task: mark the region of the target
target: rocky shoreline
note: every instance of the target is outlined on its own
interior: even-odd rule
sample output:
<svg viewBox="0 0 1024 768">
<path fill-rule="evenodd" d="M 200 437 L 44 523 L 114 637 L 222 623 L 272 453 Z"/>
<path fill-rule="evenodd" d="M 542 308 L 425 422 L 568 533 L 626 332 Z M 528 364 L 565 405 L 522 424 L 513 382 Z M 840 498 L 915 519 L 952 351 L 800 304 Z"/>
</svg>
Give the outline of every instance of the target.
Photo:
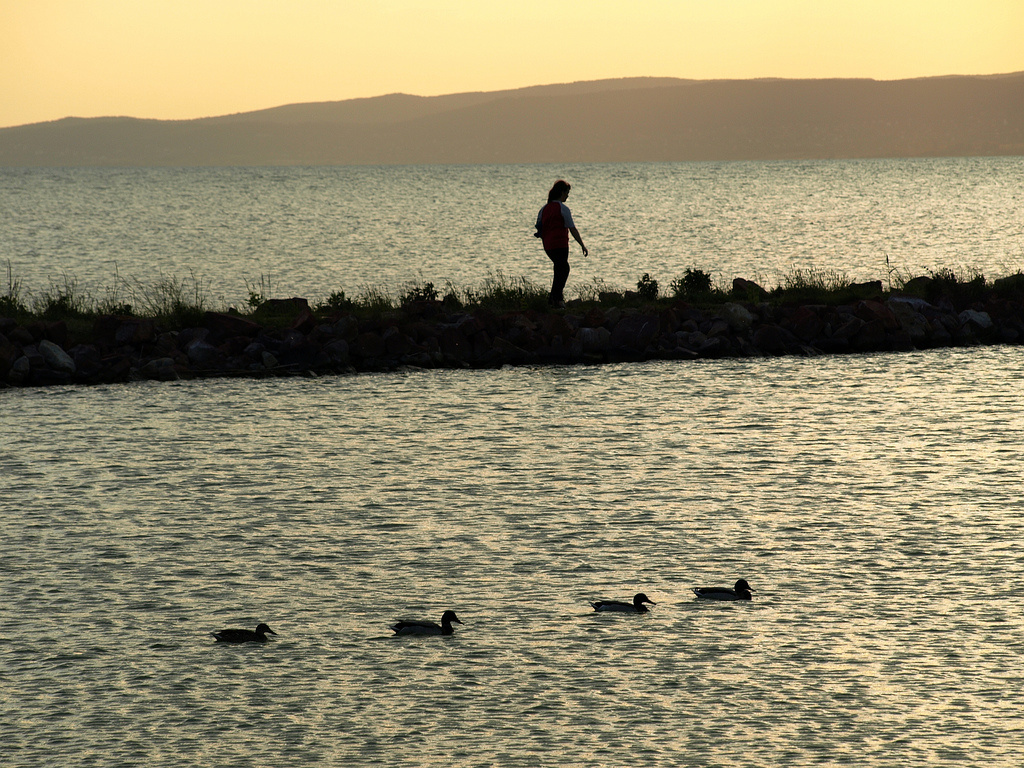
<svg viewBox="0 0 1024 768">
<path fill-rule="evenodd" d="M 708 305 L 666 300 L 642 303 L 634 294 L 602 294 L 600 302 L 573 302 L 566 308 L 553 311 L 466 309 L 435 301 L 414 301 L 392 311 L 373 314 L 345 312 L 319 318 L 303 298 L 266 301 L 251 315 L 207 311 L 196 326 L 173 330 L 152 319 L 110 315 L 97 316 L 84 331 L 61 321 L 0 319 L 0 387 L 90 385 L 143 380 L 348 374 L 406 368 L 497 368 L 508 365 L 595 364 L 629 361 L 796 355 L 806 356 L 978 345 L 1024 343 L 1024 300 L 1019 289 L 960 305 L 948 296 L 922 298 L 921 291 L 883 293 L 881 282 L 858 285 L 860 297 L 841 304 L 773 303 L 755 286 L 737 278 L 733 293 L 746 299 Z"/>
</svg>

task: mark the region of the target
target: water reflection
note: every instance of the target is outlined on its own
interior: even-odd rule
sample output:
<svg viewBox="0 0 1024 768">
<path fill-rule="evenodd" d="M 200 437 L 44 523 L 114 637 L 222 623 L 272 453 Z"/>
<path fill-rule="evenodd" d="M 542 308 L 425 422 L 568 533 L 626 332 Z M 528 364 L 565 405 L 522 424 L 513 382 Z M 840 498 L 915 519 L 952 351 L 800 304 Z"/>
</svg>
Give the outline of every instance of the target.
<svg viewBox="0 0 1024 768">
<path fill-rule="evenodd" d="M 1018 502 L 1023 420 L 1016 401 L 1020 349 L 990 348 L 893 355 L 403 374 L 279 381 L 216 381 L 3 392 L 0 516 L 5 532 L 0 652 L 7 674 L 0 730 L 11 766 L 39 765 L 60 754 L 94 755 L 106 765 L 223 763 L 400 764 L 804 765 L 843 761 L 880 765 L 985 761 L 1009 767 L 1019 759 L 1009 734 L 1020 727 L 1022 649 Z M 452 637 L 393 642 L 388 626 L 405 616 L 437 616 L 451 607 L 464 623 Z M 215 650 L 208 631 L 263 621 L 279 633 L 264 646 Z M 750 603 L 700 603 L 690 588 L 742 577 L 757 587 Z M 658 604 L 641 616 L 595 615 L 590 600 L 647 592 Z"/>
</svg>

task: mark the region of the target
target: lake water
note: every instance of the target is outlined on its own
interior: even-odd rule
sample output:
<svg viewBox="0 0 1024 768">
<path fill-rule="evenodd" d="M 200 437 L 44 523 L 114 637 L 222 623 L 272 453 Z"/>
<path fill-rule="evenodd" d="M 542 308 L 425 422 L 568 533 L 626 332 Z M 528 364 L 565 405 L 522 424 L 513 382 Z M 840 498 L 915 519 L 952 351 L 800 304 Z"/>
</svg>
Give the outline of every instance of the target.
<svg viewBox="0 0 1024 768">
<path fill-rule="evenodd" d="M 118 282 L 150 284 L 155 278 L 195 279 L 215 309 L 246 300 L 250 286 L 278 298 L 299 295 L 316 302 L 339 290 L 354 298 L 371 290 L 399 294 L 412 283 L 477 289 L 490 275 L 523 276 L 542 286 L 550 282 L 550 264 L 532 234 L 536 214 L 555 178 L 564 177 L 574 185 L 568 202 L 592 256 L 583 260 L 575 246 L 567 297 L 595 282 L 616 289 L 631 288 L 648 272 L 665 290 L 689 268 L 701 269 L 726 286 L 738 275 L 773 285 L 796 270 L 836 271 L 856 280 L 888 280 L 890 267 L 906 277 L 943 269 L 976 270 L 991 278 L 1013 273 L 1024 266 L 1024 157 L 950 159 L 588 165 L 562 167 L 549 165 L 166 169 L 0 169 L 0 265 L 7 261 L 27 292 L 39 293 L 70 276 L 79 289 L 101 299 Z"/>
<path fill-rule="evenodd" d="M 0 390 L 0 765 L 27 768 L 55 763 L 72 766 L 812 766 L 1018 766 L 1024 743 L 1024 568 L 1020 492 L 1024 468 L 1023 347 L 986 347 L 909 353 L 467 371 L 417 371 L 303 379 L 225 380 Z M 5 175 L 5 195 L 48 199 L 84 179 L 109 208 L 109 224 L 61 221 L 56 201 L 28 227 L 24 206 L 2 226 L 38 244 L 35 266 L 18 250 L 13 269 L 29 282 L 61 268 L 100 282 L 113 271 L 94 259 L 97 242 L 130 254 L 145 242 L 153 249 L 117 270 L 146 277 L 146 263 L 179 275 L 202 242 L 210 259 L 190 263 L 226 287 L 259 249 L 249 207 L 223 179 L 248 178 L 254 190 L 344 176 L 436 175 L 466 198 L 465 215 L 487 217 L 497 209 L 468 179 L 486 179 L 487 168 L 174 171 L 37 171 Z M 902 172 L 941 167 L 913 204 L 894 191 L 857 204 L 881 212 L 896 204 L 922 209 L 920 220 L 897 214 L 885 238 L 915 245 L 927 230 L 933 250 L 914 251 L 941 269 L 952 259 L 994 274 L 1020 241 L 1006 201 L 1020 197 L 992 167 L 1020 168 L 1020 160 L 908 161 Z M 367 253 L 390 254 L 377 278 L 398 281 L 416 272 L 381 242 L 317 275 L 317 244 L 334 237 L 308 205 L 293 215 L 283 257 L 260 262 L 295 278 L 295 293 L 315 294 L 367 280 Z M 415 235 L 416 209 L 393 202 L 395 228 L 375 223 L 370 230 L 444 259 L 437 271 L 473 283 L 493 264 L 453 256 L 440 233 Z M 828 258 L 846 240 L 823 222 L 804 229 L 807 246 L 779 250 L 780 266 L 856 269 L 857 246 Z M 179 209 L 143 182 L 129 194 L 116 179 L 182 175 L 181 201 L 222 172 L 224 230 L 206 229 L 214 202 Z M 579 182 L 575 211 L 582 230 L 616 207 L 588 190 L 621 187 L 614 175 L 667 179 L 672 167 L 610 167 Z M 450 638 L 394 638 L 387 627 L 400 618 L 438 618 L 451 607 L 464 622 Z M 658 603 L 646 616 L 594 614 L 588 602 L 642 591 Z M 279 634 L 265 645 L 219 646 L 208 632 L 264 621 Z M 756 590 L 750 604 L 695 602 L 692 586 L 730 585 L 743 576 Z M 977 162 L 986 172 L 961 181 L 965 192 L 923 214 L 937 178 Z M 595 223 L 590 265 L 619 263 L 623 283 L 650 242 L 637 236 L 631 261 L 604 243 Z M 754 273 L 737 244 L 694 260 L 709 271 Z M 135 232 L 130 208 L 147 197 L 163 199 L 181 237 L 142 216 Z M 662 186 L 658 253 L 695 235 L 671 223 L 668 186 Z M 803 202 L 845 227 L 857 207 L 811 195 Z M 546 280 L 526 225 L 508 250 Z M 736 207 L 731 243 L 752 243 L 739 209 L 768 221 L 752 197 Z M 530 198 L 553 169 L 511 168 L 500 172 L 530 178 Z M 780 199 L 769 183 L 751 180 L 769 209 Z M 735 167 L 706 165 L 682 171 L 741 175 Z M 820 164 L 841 177 L 870 164 Z M 500 242 L 489 223 L 479 229 L 480 243 Z M 881 226 L 854 243 L 881 242 Z M 781 166 L 793 180 L 809 165 Z"/>
<path fill-rule="evenodd" d="M 1020 397 L 1021 348 L 997 347 L 888 355 L 418 373 L 259 381 L 230 380 L 3 392 L 0 513 L 5 545 L 0 565 L 0 741 L 7 766 L 70 765 L 485 765 L 506 766 L 1019 765 L 1024 729 L 1024 642 L 1020 498 L 1024 437 Z M 449 607 L 464 621 L 452 638 L 391 638 L 387 625 L 405 616 L 436 619 Z M 698 604 L 690 587 L 730 583 L 742 575 L 756 590 L 751 604 Z M 207 632 L 263 621 L 279 632 L 266 646 L 219 646 Z M 594 614 L 588 600 L 631 597 L 638 590 L 658 603 L 647 616 Z"/>
</svg>

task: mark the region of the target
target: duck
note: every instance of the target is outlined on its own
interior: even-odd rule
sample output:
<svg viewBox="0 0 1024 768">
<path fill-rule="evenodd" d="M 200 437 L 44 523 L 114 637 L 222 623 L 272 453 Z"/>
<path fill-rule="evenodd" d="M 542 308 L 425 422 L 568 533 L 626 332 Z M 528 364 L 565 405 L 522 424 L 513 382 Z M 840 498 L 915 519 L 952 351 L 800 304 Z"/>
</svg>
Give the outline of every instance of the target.
<svg viewBox="0 0 1024 768">
<path fill-rule="evenodd" d="M 440 625 L 434 622 L 429 621 L 403 620 L 398 622 L 390 627 L 398 636 L 414 635 L 423 636 L 452 635 L 454 631 L 452 622 L 463 624 L 453 610 L 446 610 L 442 615 Z"/>
<path fill-rule="evenodd" d="M 740 579 L 735 582 L 734 588 L 714 587 L 692 588 L 698 599 L 704 599 L 724 601 L 752 600 L 751 588 L 745 579 Z"/>
<path fill-rule="evenodd" d="M 637 593 L 632 602 L 616 601 L 600 601 L 591 603 L 595 611 L 602 612 L 647 613 L 648 609 L 645 604 L 656 605 L 656 603 L 648 598 L 644 593 Z"/>
<path fill-rule="evenodd" d="M 210 633 L 218 642 L 235 643 L 257 642 L 262 643 L 267 642 L 267 634 L 277 635 L 266 623 L 259 623 L 254 631 L 246 629 L 227 629 Z"/>
</svg>

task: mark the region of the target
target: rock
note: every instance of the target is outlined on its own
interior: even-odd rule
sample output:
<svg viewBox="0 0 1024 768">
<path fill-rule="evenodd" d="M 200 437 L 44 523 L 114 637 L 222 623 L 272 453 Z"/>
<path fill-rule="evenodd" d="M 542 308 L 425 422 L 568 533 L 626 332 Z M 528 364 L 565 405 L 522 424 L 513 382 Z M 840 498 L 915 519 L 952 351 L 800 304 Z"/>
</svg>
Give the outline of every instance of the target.
<svg viewBox="0 0 1024 768">
<path fill-rule="evenodd" d="M 176 337 L 176 343 L 182 350 L 186 350 L 193 343 L 197 341 L 205 341 L 210 335 L 209 329 L 202 327 L 195 327 L 181 330 Z"/>
<path fill-rule="evenodd" d="M 289 329 L 298 331 L 304 334 L 308 334 L 316 327 L 316 319 L 309 307 L 302 308 L 291 324 Z"/>
<path fill-rule="evenodd" d="M 772 324 L 767 324 L 759 327 L 753 334 L 752 343 L 762 354 L 773 355 L 780 355 L 785 353 L 787 346 L 796 343 L 794 337 L 782 327 Z"/>
<path fill-rule="evenodd" d="M 269 299 L 261 303 L 252 313 L 252 319 L 256 322 L 262 324 L 273 324 L 280 328 L 283 322 L 289 326 L 301 316 L 310 309 L 308 302 L 305 298 L 294 297 L 286 299 Z"/>
<path fill-rule="evenodd" d="M 343 339 L 336 339 L 328 343 L 322 348 L 333 365 L 346 366 L 350 363 L 349 354 L 350 354 L 348 342 Z"/>
<path fill-rule="evenodd" d="M 283 347 L 276 356 L 281 366 L 299 371 L 314 371 L 328 364 L 329 360 L 326 354 L 320 346 L 307 341 Z"/>
<path fill-rule="evenodd" d="M 734 332 L 743 333 L 749 330 L 758 318 L 744 306 L 736 303 L 727 303 L 719 310 L 722 317 L 729 325 Z"/>
<path fill-rule="evenodd" d="M 386 351 L 386 348 L 383 340 L 379 334 L 372 332 L 365 332 L 358 335 L 355 341 L 351 346 L 351 352 L 357 357 L 364 359 L 373 359 L 383 357 Z"/>
<path fill-rule="evenodd" d="M 151 342 L 156 338 L 155 325 L 152 320 L 133 318 L 128 318 L 119 324 L 114 334 L 114 342 L 120 346 L 132 346 Z"/>
<path fill-rule="evenodd" d="M 961 311 L 958 317 L 961 325 L 972 325 L 981 330 L 989 330 L 993 328 L 993 321 L 987 312 L 981 312 L 971 309 Z"/>
<path fill-rule="evenodd" d="M 696 350 L 698 356 L 714 358 L 720 357 L 724 353 L 725 345 L 724 341 L 722 337 L 706 338 L 699 346 Z"/>
<path fill-rule="evenodd" d="M 238 314 L 228 313 L 206 312 L 203 319 L 203 324 L 217 340 L 232 337 L 255 337 L 261 332 L 262 328 L 259 324 Z"/>
<path fill-rule="evenodd" d="M 859 351 L 876 351 L 888 348 L 887 341 L 886 324 L 883 320 L 877 319 L 869 322 L 865 322 L 851 339 L 852 346 Z"/>
<path fill-rule="evenodd" d="M 30 331 L 23 326 L 17 326 L 6 333 L 9 340 L 14 344 L 22 347 L 34 344 L 35 339 Z"/>
<path fill-rule="evenodd" d="M 139 370 L 139 374 L 142 378 L 151 380 L 168 381 L 178 380 L 180 377 L 175 367 L 175 363 L 173 359 L 169 357 L 161 357 L 149 361 L 142 366 Z"/>
<path fill-rule="evenodd" d="M 812 342 L 820 338 L 824 331 L 825 323 L 813 307 L 798 307 L 790 317 L 783 323 L 783 327 L 790 331 L 796 337 L 804 342 Z"/>
<path fill-rule="evenodd" d="M 464 360 L 467 358 L 472 346 L 458 327 L 454 326 L 445 326 L 442 330 L 439 338 L 440 348 L 443 355 L 448 358 L 455 360 Z"/>
<path fill-rule="evenodd" d="M 903 287 L 903 292 L 912 296 L 921 297 L 927 297 L 931 291 L 932 287 L 934 283 L 934 279 L 928 276 L 918 276 L 906 282 Z"/>
<path fill-rule="evenodd" d="M 209 369 L 220 367 L 223 356 L 220 350 L 203 340 L 196 340 L 189 344 L 185 350 L 190 363 L 200 368 Z"/>
<path fill-rule="evenodd" d="M 851 316 L 841 316 L 840 323 L 833 332 L 831 338 L 834 339 L 841 339 L 849 341 L 855 336 L 864 325 L 865 321 L 857 317 Z"/>
<path fill-rule="evenodd" d="M 660 329 L 660 323 L 659 318 L 648 315 L 633 315 L 624 317 L 617 323 L 611 333 L 610 344 L 611 348 L 623 350 L 644 350 L 658 334 Z"/>
<path fill-rule="evenodd" d="M 519 364 L 527 362 L 531 357 L 528 352 L 505 339 L 501 337 L 497 337 L 494 341 L 493 349 L 497 352 L 503 362 L 513 364 Z"/>
<path fill-rule="evenodd" d="M 876 321 L 881 322 L 886 330 L 895 330 L 899 328 L 899 324 L 893 311 L 885 305 L 880 302 L 871 300 L 865 300 L 858 303 L 855 315 L 865 322 L 870 323 Z"/>
<path fill-rule="evenodd" d="M 848 287 L 852 294 L 858 298 L 864 299 L 879 298 L 883 295 L 883 288 L 881 280 L 860 283 L 853 283 Z"/>
<path fill-rule="evenodd" d="M 31 364 L 28 356 L 22 355 L 14 361 L 8 373 L 8 379 L 11 383 L 18 384 L 22 384 L 28 381 L 31 371 Z"/>
<path fill-rule="evenodd" d="M 595 328 L 580 328 L 575 337 L 581 343 L 583 351 L 589 353 L 602 352 L 609 349 L 612 335 L 608 329 L 603 327 Z"/>
<path fill-rule="evenodd" d="M 995 292 L 1004 294 L 1015 293 L 1019 295 L 1024 293 L 1024 273 L 1018 271 L 1016 274 L 994 280 L 993 287 Z"/>
<path fill-rule="evenodd" d="M 396 327 L 392 326 L 385 331 L 382 337 L 385 346 L 386 354 L 390 357 L 401 357 L 410 354 L 416 349 L 416 345 L 412 338 L 402 332 Z M 347 343 L 345 346 L 347 356 Z"/>
<path fill-rule="evenodd" d="M 930 323 L 932 329 L 928 336 L 932 345 L 939 347 L 946 347 L 952 345 L 953 341 L 953 335 L 945 326 L 939 318 Z"/>
<path fill-rule="evenodd" d="M 67 351 L 72 357 L 76 366 L 76 372 L 80 377 L 84 377 L 91 380 L 96 378 L 101 375 L 103 368 L 100 353 L 96 346 L 79 344 Z"/>
<path fill-rule="evenodd" d="M 64 373 L 71 374 L 75 373 L 77 369 L 75 362 L 61 347 L 51 341 L 44 339 L 39 343 L 38 348 L 47 366 L 52 370 Z"/>
<path fill-rule="evenodd" d="M 921 300 L 889 300 L 888 305 L 895 317 L 901 331 L 905 332 L 912 341 L 916 344 L 926 341 L 930 336 L 931 326 L 926 317 L 915 307 L 920 306 L 912 302 L 918 302 L 922 305 L 931 306 Z"/>
<path fill-rule="evenodd" d="M 732 291 L 734 295 L 758 299 L 768 298 L 769 292 L 755 282 L 738 277 L 733 280 L 732 287 Z"/>
<path fill-rule="evenodd" d="M 10 369 L 16 359 L 21 356 L 20 348 L 11 342 L 6 335 L 0 333 L 0 376 L 4 376 Z"/>
</svg>

